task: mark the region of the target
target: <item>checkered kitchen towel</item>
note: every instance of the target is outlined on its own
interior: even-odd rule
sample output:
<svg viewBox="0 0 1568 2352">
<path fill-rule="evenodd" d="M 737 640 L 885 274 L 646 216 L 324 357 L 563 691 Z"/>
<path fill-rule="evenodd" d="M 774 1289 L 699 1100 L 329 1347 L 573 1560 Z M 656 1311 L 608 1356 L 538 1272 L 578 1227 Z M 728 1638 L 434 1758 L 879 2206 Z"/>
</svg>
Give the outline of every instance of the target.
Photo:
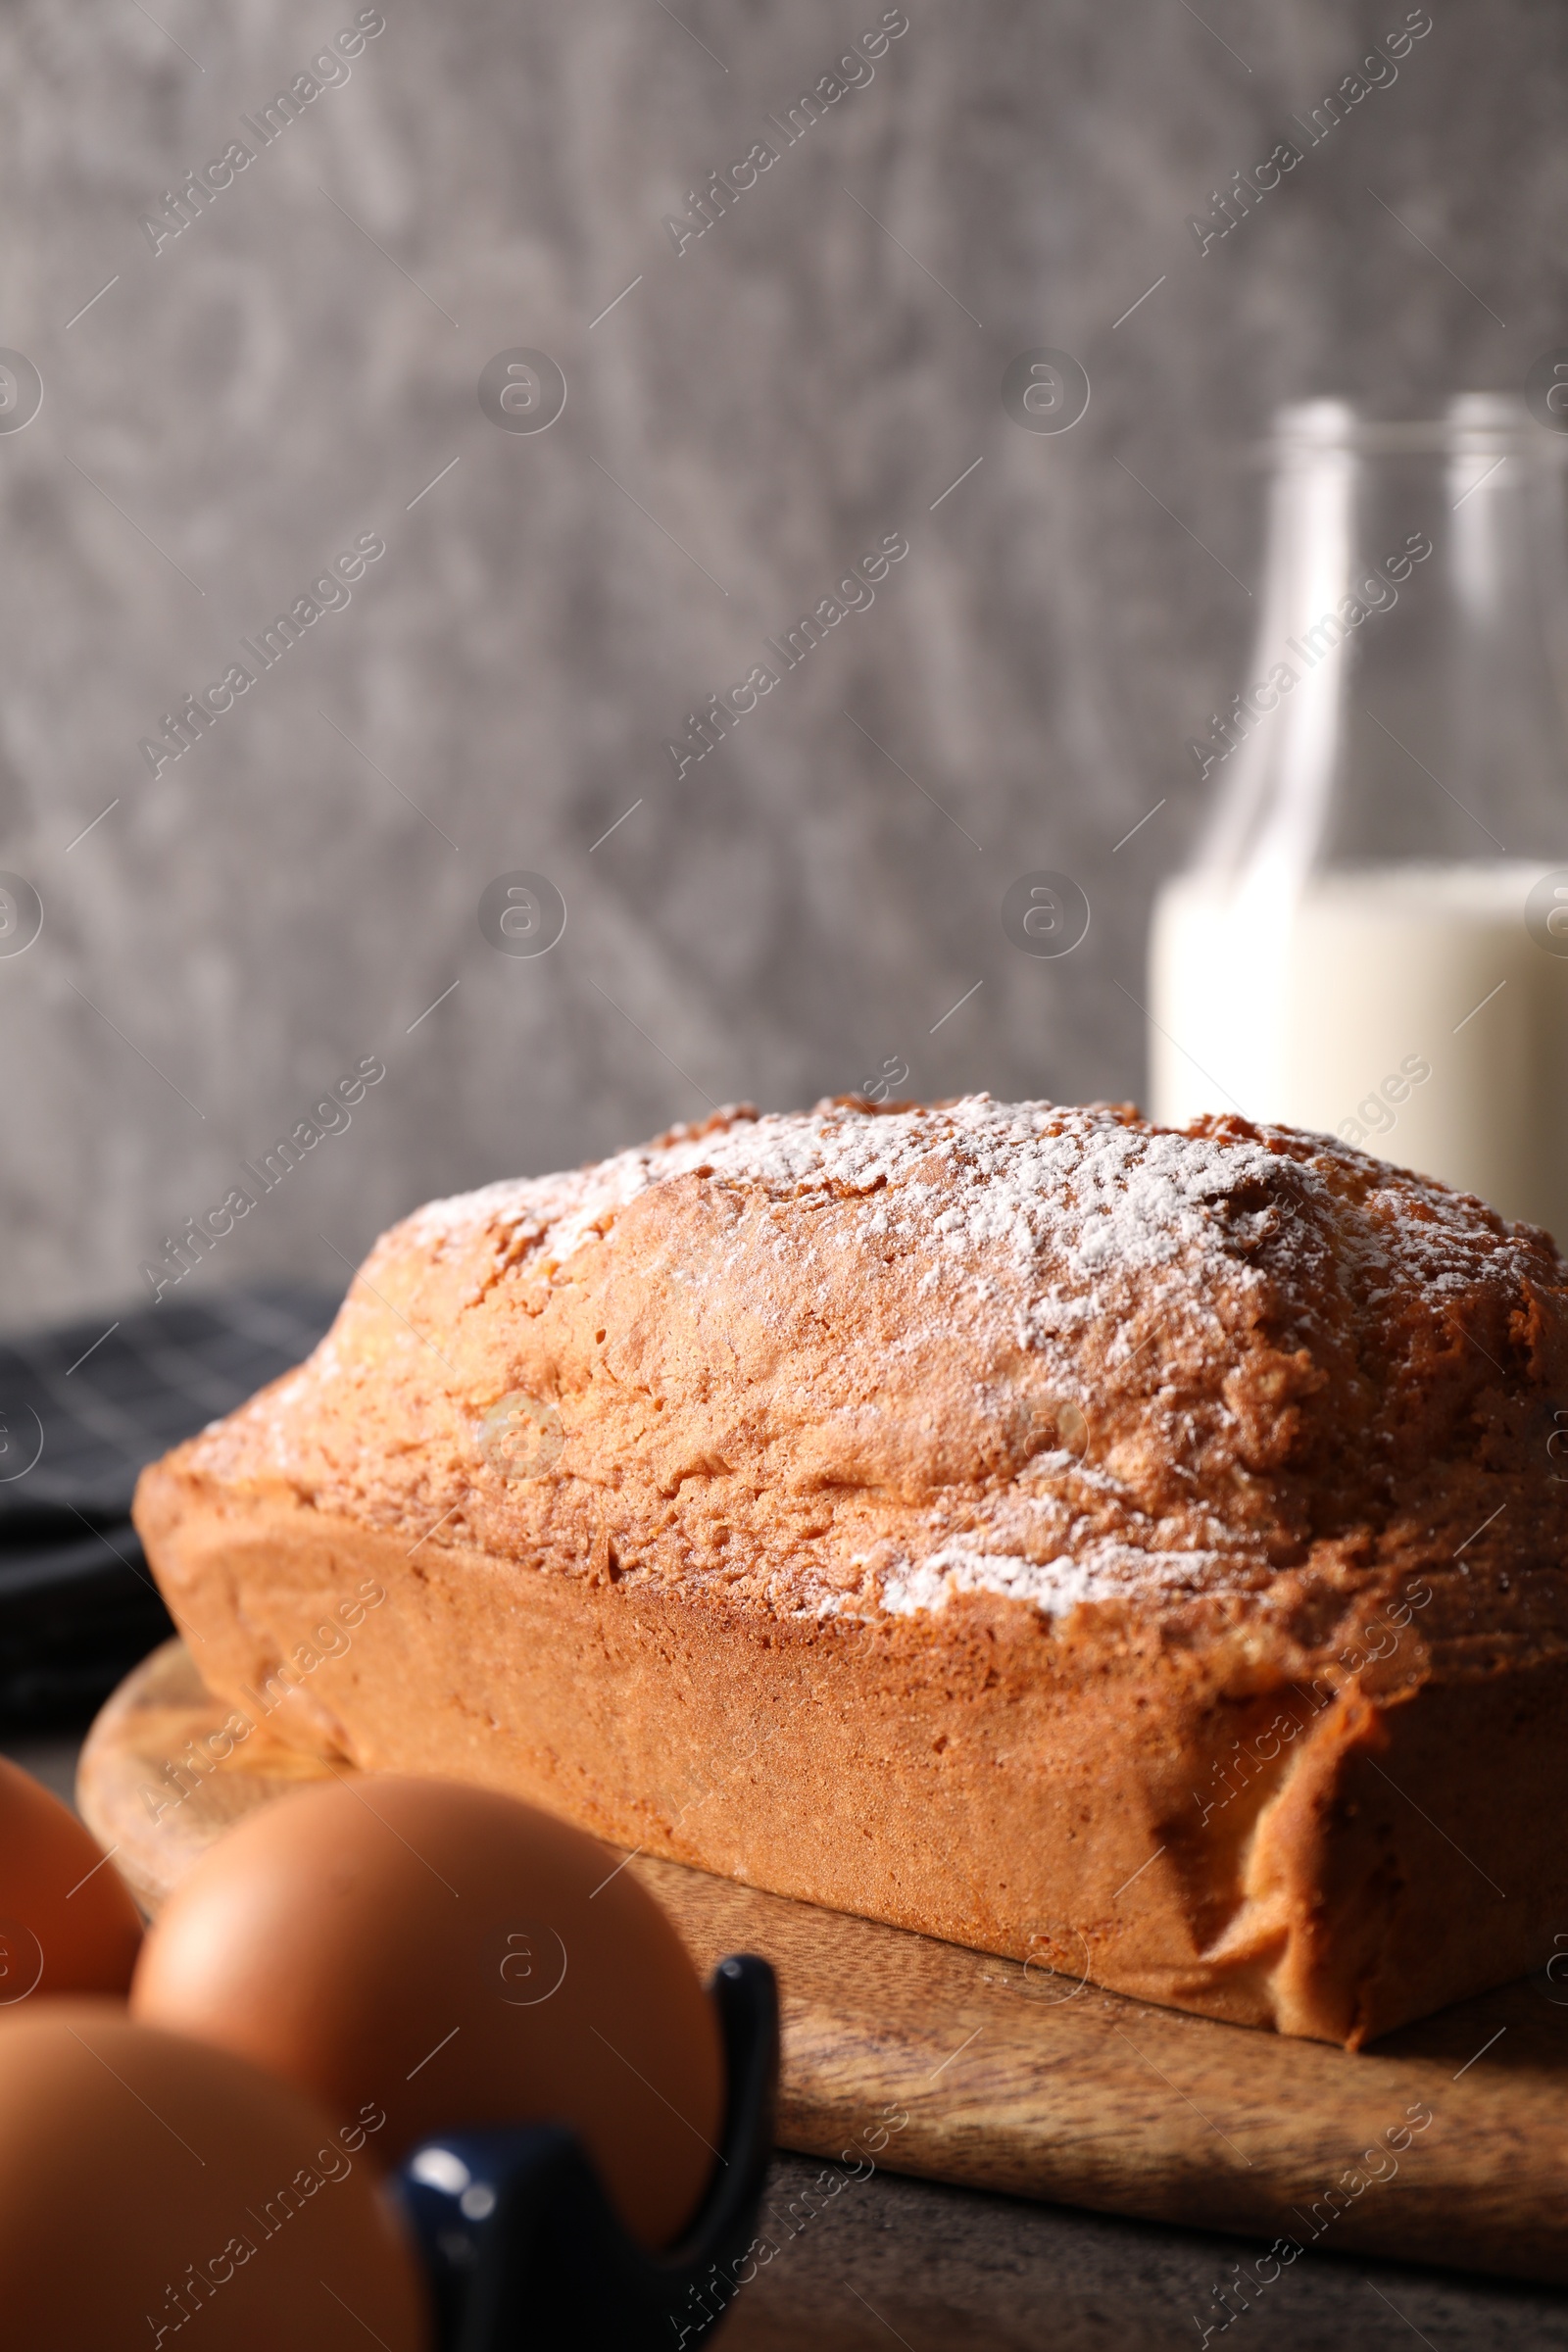
<svg viewBox="0 0 1568 2352">
<path fill-rule="evenodd" d="M 142 1466 L 301 1360 L 319 1340 L 337 1307 L 336 1296 L 295 1287 L 260 1286 L 206 1294 L 129 1313 L 108 1326 L 103 1318 L 0 1342 L 0 1730 L 84 1720 L 133 1663 L 172 1631 L 127 1515 L 136 1476 Z"/>
</svg>

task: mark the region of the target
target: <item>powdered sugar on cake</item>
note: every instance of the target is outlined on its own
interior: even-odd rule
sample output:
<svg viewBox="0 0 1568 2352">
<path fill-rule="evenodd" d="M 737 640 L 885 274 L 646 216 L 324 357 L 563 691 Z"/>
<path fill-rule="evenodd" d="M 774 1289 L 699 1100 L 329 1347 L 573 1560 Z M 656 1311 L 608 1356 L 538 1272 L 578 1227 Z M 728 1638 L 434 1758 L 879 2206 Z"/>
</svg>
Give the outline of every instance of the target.
<svg viewBox="0 0 1568 2352">
<path fill-rule="evenodd" d="M 780 1116 L 733 1109 L 579 1171 L 498 1184 L 421 1208 L 384 1239 L 339 1331 L 255 1412 L 272 1464 L 301 1492 L 420 1536 L 433 1526 L 491 1554 L 585 1564 L 613 1550 L 617 1577 L 659 1579 L 808 1616 L 930 1614 L 977 1592 L 1024 1602 L 1054 1620 L 1101 1602 L 1258 1591 L 1318 1544 L 1377 1539 L 1429 1364 L 1463 1356 L 1462 1381 L 1490 1380 L 1559 1264 L 1538 1236 L 1506 1228 L 1479 1204 L 1323 1138 L 1219 1120 L 1173 1133 L 1113 1105 L 999 1104 L 983 1094 L 944 1105 L 878 1111 L 855 1100 Z M 516 1390 L 559 1402 L 562 1450 L 547 1482 L 499 1479 L 476 1435 L 496 1396 Z M 379 1453 L 355 1448 L 359 1401 L 372 1357 L 397 1412 L 408 1416 Z M 647 1328 L 680 1333 L 676 1355 L 650 1354 Z M 1344 1500 L 1300 1502 L 1304 1459 L 1320 1498 L 1339 1479 Z M 762 1333 L 744 1368 L 732 1334 Z M 345 1444 L 318 1436 L 319 1406 Z"/>
<path fill-rule="evenodd" d="M 1120 1543 L 1100 1541 L 1043 1562 L 1014 1554 L 983 1551 L 956 1542 L 944 1544 L 916 1564 L 888 1573 L 881 1582 L 881 1606 L 892 1615 L 907 1615 L 942 1609 L 958 1593 L 989 1592 L 1027 1601 L 1051 1617 L 1063 1617 L 1085 1602 L 1122 1599 L 1155 1586 L 1174 1593 L 1200 1590 L 1220 1562 L 1219 1555 L 1198 1551 L 1152 1552 Z"/>
<path fill-rule="evenodd" d="M 970 1258 L 1001 1244 L 1023 1270 L 1048 1250 L 1082 1277 L 1114 1263 L 1128 1270 L 1166 1263 L 1182 1250 L 1217 1239 L 1212 1204 L 1243 1187 L 1279 1178 L 1280 1162 L 1265 1147 L 1131 1127 L 1109 1109 L 1071 1110 L 1042 1102 L 1003 1105 L 982 1094 L 938 1108 L 871 1114 L 862 1106 L 829 1103 L 808 1113 L 763 1116 L 725 1112 L 729 1125 L 640 1148 L 568 1175 L 505 1182 L 422 1207 L 405 1229 L 416 1242 L 434 1244 L 481 1226 L 540 1231 L 540 1264 L 564 1264 L 581 1242 L 651 1187 L 698 1171 L 784 1199 L 815 1191 L 867 1197 L 861 1231 L 867 1240 L 913 1231 Z"/>
</svg>

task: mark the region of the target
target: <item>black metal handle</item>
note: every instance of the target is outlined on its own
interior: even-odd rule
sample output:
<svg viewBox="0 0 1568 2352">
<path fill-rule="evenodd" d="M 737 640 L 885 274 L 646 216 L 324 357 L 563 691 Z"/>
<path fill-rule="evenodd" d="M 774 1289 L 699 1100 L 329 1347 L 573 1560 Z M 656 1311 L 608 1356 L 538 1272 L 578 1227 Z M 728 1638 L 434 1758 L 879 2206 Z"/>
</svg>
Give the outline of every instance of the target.
<svg viewBox="0 0 1568 2352">
<path fill-rule="evenodd" d="M 425 2141 L 405 2163 L 392 2183 L 420 2246 L 433 2294 L 441 2352 L 679 2352 L 704 2340 L 731 2300 L 750 2243 L 772 2147 L 779 2052 L 778 1995 L 773 1969 L 755 1955 L 735 1955 L 719 1963 L 709 1989 L 718 2011 L 728 2086 L 719 2156 L 706 2198 L 686 2237 L 659 2255 L 636 2246 L 612 2211 L 591 2162 L 571 2130 L 549 2124 L 454 2132 Z"/>
</svg>

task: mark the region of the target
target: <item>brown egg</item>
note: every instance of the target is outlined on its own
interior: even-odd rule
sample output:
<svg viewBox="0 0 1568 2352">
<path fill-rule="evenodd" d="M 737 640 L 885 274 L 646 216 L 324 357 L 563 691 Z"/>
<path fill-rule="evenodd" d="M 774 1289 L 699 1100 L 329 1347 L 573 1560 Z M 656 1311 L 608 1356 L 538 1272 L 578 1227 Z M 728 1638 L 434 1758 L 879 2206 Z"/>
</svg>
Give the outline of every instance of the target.
<svg viewBox="0 0 1568 2352">
<path fill-rule="evenodd" d="M 217 2041 L 314 2092 L 335 2115 L 385 2114 L 371 2146 L 391 2166 L 424 2136 L 461 2128 L 550 2119 L 577 2129 L 629 2230 L 650 2248 L 668 2243 L 695 2212 L 713 2168 L 723 2104 L 723 2063 L 715 2014 L 672 1927 L 647 1890 L 586 1836 L 502 1794 L 454 1784 L 393 1777 L 322 1785 L 277 1800 L 230 1830 L 183 1880 L 148 1936 L 132 1987 L 132 2014 Z"/>
<path fill-rule="evenodd" d="M 60 1993 L 125 1993 L 143 1935 L 139 1912 L 109 1859 L 69 1808 L 24 1770 L 0 1757 L 0 2012 L 32 1996 Z"/>
<path fill-rule="evenodd" d="M 349 2343 L 379 2341 L 386 2352 L 425 2352 L 433 2339 L 426 2287 L 414 2251 L 363 2153 L 364 2133 L 296 2089 L 207 2044 L 131 2022 L 121 2004 L 74 1999 L 37 2001 L 0 2021 L 0 2330 L 7 2352 L 110 2352 L 113 2346 L 208 2345 L 231 2352 L 342 2352 Z"/>
</svg>

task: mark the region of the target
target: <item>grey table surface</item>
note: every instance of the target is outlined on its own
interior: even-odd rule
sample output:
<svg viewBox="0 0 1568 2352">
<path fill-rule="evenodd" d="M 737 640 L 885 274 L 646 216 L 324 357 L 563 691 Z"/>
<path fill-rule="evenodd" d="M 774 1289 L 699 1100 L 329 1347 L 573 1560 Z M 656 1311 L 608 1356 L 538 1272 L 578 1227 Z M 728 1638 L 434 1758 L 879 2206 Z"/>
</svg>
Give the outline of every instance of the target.
<svg viewBox="0 0 1568 2352">
<path fill-rule="evenodd" d="M 1568 2347 L 1568 2297 L 1553 2291 L 1403 2265 L 1306 2253 L 1222 2329 L 1212 2293 L 1258 2252 L 1254 2242 L 1016 2200 L 880 2173 L 858 2179 L 845 2169 L 780 2151 L 769 2182 L 758 2233 L 766 2257 L 736 2296 L 718 2338 L 732 2352 L 774 2352 L 808 2344 L 814 2352 L 882 2352 L 898 2342 L 914 2352 L 1169 2352 L 1235 2330 L 1249 2352 L 1326 2352 L 1425 2342 L 1435 2352 L 1517 2352 L 1520 2347 Z M 0 1748 L 70 1799 L 77 1748 L 74 1740 L 0 1740 Z"/>
</svg>

